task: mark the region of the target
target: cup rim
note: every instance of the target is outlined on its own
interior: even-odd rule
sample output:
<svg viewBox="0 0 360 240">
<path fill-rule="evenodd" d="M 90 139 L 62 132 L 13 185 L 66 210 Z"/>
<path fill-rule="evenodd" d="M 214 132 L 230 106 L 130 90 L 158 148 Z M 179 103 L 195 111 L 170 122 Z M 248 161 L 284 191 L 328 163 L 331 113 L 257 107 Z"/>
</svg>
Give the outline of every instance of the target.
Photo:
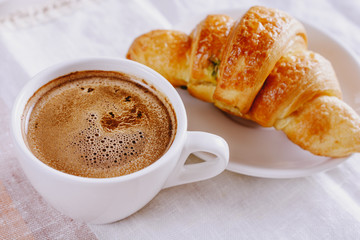
<svg viewBox="0 0 360 240">
<path fill-rule="evenodd" d="M 17 96 L 12 109 L 11 118 L 11 131 L 14 142 L 22 153 L 26 155 L 26 160 L 24 156 L 19 156 L 19 161 L 31 161 L 40 168 L 56 176 L 73 181 L 93 183 L 108 183 L 112 182 L 127 181 L 149 173 L 174 158 L 174 154 L 178 148 L 182 149 L 185 140 L 185 136 L 187 129 L 187 117 L 185 107 L 181 98 L 173 86 L 161 75 L 154 70 L 144 65 L 134 61 L 122 58 L 104 57 L 89 57 L 87 58 L 78 58 L 58 63 L 44 69 L 35 75 L 26 83 Z M 73 66 L 80 66 L 87 69 L 79 69 L 79 71 L 84 70 L 94 70 L 117 71 L 127 74 L 139 77 L 139 71 L 148 76 L 148 78 L 142 77 L 167 97 L 175 112 L 177 124 L 176 134 L 170 147 L 160 158 L 150 165 L 138 171 L 125 175 L 108 178 L 93 178 L 85 177 L 69 174 L 53 168 L 47 165 L 37 158 L 26 145 L 22 133 L 22 128 L 23 114 L 26 105 L 31 96 L 41 87 L 57 77 L 49 77 L 55 73 L 58 77 L 73 72 L 65 69 L 77 69 Z M 137 73 L 133 70 L 126 70 L 112 69 L 112 66 L 122 64 L 126 66 L 133 66 Z M 96 68 L 96 65 L 109 64 L 109 68 L 104 70 L 104 67 Z M 153 82 L 157 78 L 159 82 Z M 34 84 L 40 85 L 34 88 Z M 161 84 L 161 89 L 159 89 Z"/>
</svg>

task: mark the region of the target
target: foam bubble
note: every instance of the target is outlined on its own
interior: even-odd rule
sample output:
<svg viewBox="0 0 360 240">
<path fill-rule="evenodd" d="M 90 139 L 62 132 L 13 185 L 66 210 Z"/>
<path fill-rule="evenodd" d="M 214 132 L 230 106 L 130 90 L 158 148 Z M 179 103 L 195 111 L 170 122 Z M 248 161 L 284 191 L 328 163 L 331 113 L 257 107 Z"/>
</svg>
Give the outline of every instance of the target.
<svg viewBox="0 0 360 240">
<path fill-rule="evenodd" d="M 154 94 L 153 90 L 142 86 L 119 73 L 95 71 L 85 71 L 66 76 L 53 86 L 49 86 L 47 91 L 40 91 L 41 95 L 35 104 L 29 120 L 27 137 L 29 145 L 35 155 L 47 164 L 57 169 L 76 175 L 90 177 L 112 177 L 127 174 L 141 169 L 149 165 L 161 156 L 167 149 L 172 140 L 176 126 L 175 116 L 169 104 L 158 94 Z"/>
</svg>

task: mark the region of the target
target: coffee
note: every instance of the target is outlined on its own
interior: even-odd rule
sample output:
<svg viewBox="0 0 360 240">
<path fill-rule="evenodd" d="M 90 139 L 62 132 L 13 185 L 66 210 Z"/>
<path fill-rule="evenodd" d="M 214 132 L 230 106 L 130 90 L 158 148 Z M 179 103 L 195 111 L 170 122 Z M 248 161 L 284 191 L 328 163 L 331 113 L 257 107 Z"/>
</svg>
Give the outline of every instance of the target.
<svg viewBox="0 0 360 240">
<path fill-rule="evenodd" d="M 28 102 L 24 115 L 27 120 L 24 125 L 24 136 L 29 148 L 37 158 L 51 167 L 66 173 L 83 177 L 100 178 L 114 177 L 133 173 L 146 167 L 153 163 L 163 155 L 170 146 L 176 133 L 176 118 L 175 113 L 171 105 L 163 94 L 139 79 L 119 72 L 105 71 L 78 71 L 58 78 L 50 82 L 38 90 Z"/>
</svg>

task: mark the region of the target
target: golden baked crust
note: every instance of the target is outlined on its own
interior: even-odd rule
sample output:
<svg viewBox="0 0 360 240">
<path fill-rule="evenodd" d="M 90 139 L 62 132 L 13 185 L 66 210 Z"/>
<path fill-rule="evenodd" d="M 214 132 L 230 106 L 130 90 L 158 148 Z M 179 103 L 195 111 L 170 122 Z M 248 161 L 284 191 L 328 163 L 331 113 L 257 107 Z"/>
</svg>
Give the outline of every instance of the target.
<svg viewBox="0 0 360 240">
<path fill-rule="evenodd" d="M 300 41 L 295 38 L 302 39 L 306 49 L 306 37 L 305 30 L 300 22 L 281 11 L 263 7 L 251 7 L 244 16 L 235 23 L 234 29 L 229 37 L 222 61 L 220 65 L 220 75 L 217 87 L 214 94 L 215 105 L 220 106 L 225 105 L 235 108 L 241 115 L 248 112 L 255 97 L 278 60 L 291 48 L 291 44 Z M 221 102 L 222 105 L 216 103 Z"/>
<path fill-rule="evenodd" d="M 254 121 L 265 127 L 273 127 L 284 132 L 290 140 L 306 150 L 318 155 L 333 157 L 341 157 L 360 151 L 360 118 L 354 110 L 341 100 L 341 90 L 333 68 L 330 62 L 320 55 L 307 49 L 307 38 L 303 24 L 282 11 L 259 6 L 251 7 L 237 22 L 224 15 L 210 15 L 197 25 L 189 37 L 183 33 L 168 30 L 151 32 L 136 39 L 130 48 L 127 57 L 145 64 L 160 72 L 175 86 L 186 85 L 192 95 L 205 101 L 212 102 L 223 111 Z"/>
<path fill-rule="evenodd" d="M 325 95 L 334 96 L 341 98 L 341 91 L 334 71 L 330 62 L 320 55 L 311 51 L 298 51 L 290 52 L 281 58 L 276 64 L 259 93 L 257 95 L 248 114 L 249 118 L 263 126 L 270 127 L 274 125 L 276 120 L 284 118 L 288 116 L 308 101 L 319 95 Z"/>
<path fill-rule="evenodd" d="M 210 15 L 198 24 L 191 34 L 192 41 L 190 59 L 190 79 L 188 85 L 188 90 L 190 94 L 204 101 L 213 102 L 213 93 L 215 90 L 217 84 L 218 68 L 222 57 L 223 49 L 227 40 L 228 35 L 233 24 L 233 19 L 225 15 Z"/>
<path fill-rule="evenodd" d="M 191 45 L 191 40 L 188 35 L 179 31 L 155 30 L 142 35 L 135 39 L 130 47 L 126 56 L 128 59 L 137 61 L 152 68 L 164 76 L 169 82 L 175 86 L 186 86 L 189 78 L 188 68 L 189 69 L 188 51 Z"/>
<path fill-rule="evenodd" d="M 303 148 L 315 154 L 324 156 L 339 157 L 343 157 L 355 152 L 360 152 L 360 118 L 354 110 L 338 98 L 333 96 L 320 96 L 306 103 L 298 110 L 286 118 L 277 122 L 275 127 L 283 131 L 291 141 Z"/>
</svg>

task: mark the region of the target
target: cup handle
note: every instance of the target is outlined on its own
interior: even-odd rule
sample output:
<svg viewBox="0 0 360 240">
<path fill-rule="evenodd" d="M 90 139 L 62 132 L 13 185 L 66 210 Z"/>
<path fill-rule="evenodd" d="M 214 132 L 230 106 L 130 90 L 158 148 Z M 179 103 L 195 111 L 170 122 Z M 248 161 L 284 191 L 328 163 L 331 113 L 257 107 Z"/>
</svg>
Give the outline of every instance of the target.
<svg viewBox="0 0 360 240">
<path fill-rule="evenodd" d="M 229 159 L 229 149 L 228 145 L 224 139 L 216 135 L 204 132 L 192 131 L 188 131 L 186 140 L 179 160 L 175 168 L 165 184 L 164 187 L 165 188 L 208 179 L 221 173 L 227 166 Z M 185 164 L 186 161 L 191 153 L 194 153 L 204 161 L 204 162 L 189 164 Z"/>
</svg>

